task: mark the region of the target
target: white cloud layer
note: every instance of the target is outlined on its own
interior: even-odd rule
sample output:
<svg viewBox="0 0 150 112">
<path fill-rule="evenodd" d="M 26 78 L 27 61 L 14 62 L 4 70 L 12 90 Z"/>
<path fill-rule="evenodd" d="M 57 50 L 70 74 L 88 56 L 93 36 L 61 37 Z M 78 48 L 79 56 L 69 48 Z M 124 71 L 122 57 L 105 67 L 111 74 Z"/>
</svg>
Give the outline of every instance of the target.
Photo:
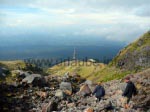
<svg viewBox="0 0 150 112">
<path fill-rule="evenodd" d="M 36 32 L 36 30 L 41 28 L 41 31 L 47 31 L 54 34 L 50 35 L 57 35 L 59 32 L 59 35 L 68 36 L 72 35 L 79 37 L 89 36 L 87 37 L 97 36 L 97 38 L 107 38 L 105 39 L 127 42 L 127 43 L 132 41 L 140 35 L 150 29 L 150 1 L 148 0 L 104 0 L 56 0 L 0 0 L 0 26 L 1 32 L 0 30 L 0 35 L 8 34 L 9 29 L 15 29 L 13 33 L 19 34 L 18 29 L 23 28 L 22 32 L 30 29 Z M 38 33 L 39 29 L 37 32 Z"/>
</svg>

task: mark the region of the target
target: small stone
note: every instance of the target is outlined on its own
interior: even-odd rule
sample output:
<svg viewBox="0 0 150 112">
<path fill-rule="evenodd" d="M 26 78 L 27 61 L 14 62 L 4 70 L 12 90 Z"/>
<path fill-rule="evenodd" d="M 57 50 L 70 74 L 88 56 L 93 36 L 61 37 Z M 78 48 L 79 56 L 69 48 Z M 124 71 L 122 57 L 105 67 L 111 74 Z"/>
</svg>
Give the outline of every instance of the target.
<svg viewBox="0 0 150 112">
<path fill-rule="evenodd" d="M 72 92 L 68 90 L 65 90 L 64 92 L 65 94 L 70 96 L 71 94 L 72 96 Z"/>
<path fill-rule="evenodd" d="M 56 97 L 60 97 L 62 99 L 65 97 L 64 92 L 62 90 L 58 89 L 55 94 Z"/>
<path fill-rule="evenodd" d="M 46 92 L 38 91 L 35 93 L 42 98 L 46 98 L 47 97 L 47 93 Z"/>
<path fill-rule="evenodd" d="M 94 112 L 93 108 L 86 108 L 88 109 L 84 110 L 84 112 Z"/>
<path fill-rule="evenodd" d="M 55 111 L 53 109 L 55 108 L 53 107 L 54 105 L 53 106 L 54 102 L 50 102 L 48 103 L 43 105 L 42 110 L 42 112 L 50 112 Z"/>
<path fill-rule="evenodd" d="M 67 107 L 71 108 L 74 107 L 75 107 L 75 103 L 70 103 L 66 105 L 68 106 Z"/>
<path fill-rule="evenodd" d="M 22 111 L 21 107 L 16 107 L 15 110 L 15 112 L 22 112 Z"/>
</svg>

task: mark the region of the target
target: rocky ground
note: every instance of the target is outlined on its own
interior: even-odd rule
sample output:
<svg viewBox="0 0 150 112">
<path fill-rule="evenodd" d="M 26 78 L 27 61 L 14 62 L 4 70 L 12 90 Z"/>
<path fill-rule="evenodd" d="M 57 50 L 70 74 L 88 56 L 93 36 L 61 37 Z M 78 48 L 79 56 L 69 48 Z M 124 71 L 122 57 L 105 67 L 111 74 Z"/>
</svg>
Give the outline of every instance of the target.
<svg viewBox="0 0 150 112">
<path fill-rule="evenodd" d="M 103 85 L 106 91 L 106 94 L 104 98 L 99 102 L 98 102 L 94 96 L 91 96 L 91 92 L 92 92 L 95 86 L 94 82 L 88 81 L 75 74 L 65 74 L 65 75 L 61 77 L 57 76 L 46 76 L 44 77 L 39 74 L 34 74 L 26 72 L 21 71 L 17 71 L 19 75 L 13 84 L 9 84 L 3 83 L 0 84 L 0 112 L 49 112 L 53 111 L 64 112 L 104 112 L 108 111 L 117 112 L 146 112 L 150 111 L 150 69 L 147 70 L 141 73 L 134 75 L 130 75 L 132 81 L 135 83 L 138 90 L 138 95 L 134 97 L 133 98 L 130 103 L 130 109 L 124 109 L 122 105 L 123 101 L 122 92 L 122 90 L 124 90 L 126 85 L 120 80 L 115 80 L 108 82 L 104 83 Z"/>
</svg>

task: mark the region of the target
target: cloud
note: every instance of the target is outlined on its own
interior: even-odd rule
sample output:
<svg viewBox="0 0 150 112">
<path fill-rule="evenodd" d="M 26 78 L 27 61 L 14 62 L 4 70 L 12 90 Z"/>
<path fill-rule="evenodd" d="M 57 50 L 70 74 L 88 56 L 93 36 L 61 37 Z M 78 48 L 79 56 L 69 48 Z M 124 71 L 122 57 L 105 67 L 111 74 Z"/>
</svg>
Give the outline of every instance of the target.
<svg viewBox="0 0 150 112">
<path fill-rule="evenodd" d="M 1 30 L 0 35 L 4 34 L 8 34 L 7 32 L 16 34 L 20 35 L 20 31 L 25 33 L 29 31 L 29 30 L 35 32 L 39 33 L 40 32 L 44 33 L 47 32 L 51 32 L 48 34 L 56 35 L 58 34 L 63 37 L 67 36 L 65 37 L 74 38 L 69 35 L 80 36 L 86 36 L 88 37 L 93 35 L 99 38 L 105 38 L 111 40 L 129 42 L 136 38 L 144 32 L 150 29 L 150 7 L 149 9 L 150 1 L 148 0 L 123 0 L 125 1 L 119 0 L 60 0 L 42 0 L 44 1 L 38 0 L 0 0 L 0 28 Z M 8 29 L 14 28 L 13 32 Z M 21 31 L 17 29 L 23 29 Z"/>
<path fill-rule="evenodd" d="M 133 14 L 138 15 L 136 16 L 146 17 L 150 17 L 150 4 L 147 4 L 140 6 L 136 8 L 133 10 Z"/>
<path fill-rule="evenodd" d="M 44 8 L 40 8 L 41 10 L 47 12 L 47 13 L 58 14 L 71 14 L 75 12 L 75 9 L 69 8 L 71 9 L 54 9 Z"/>
</svg>

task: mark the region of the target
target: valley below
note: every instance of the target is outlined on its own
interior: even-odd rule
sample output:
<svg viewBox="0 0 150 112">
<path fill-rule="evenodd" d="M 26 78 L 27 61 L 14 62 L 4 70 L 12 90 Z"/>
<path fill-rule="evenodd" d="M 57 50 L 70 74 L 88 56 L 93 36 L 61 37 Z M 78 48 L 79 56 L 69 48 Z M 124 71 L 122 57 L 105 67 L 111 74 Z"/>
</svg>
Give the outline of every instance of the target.
<svg viewBox="0 0 150 112">
<path fill-rule="evenodd" d="M 130 44 L 121 50 L 119 52 L 108 64 L 100 63 L 102 62 L 92 61 L 95 59 L 89 59 L 86 61 L 76 59 L 62 62 L 54 65 L 48 68 L 39 67 L 32 63 L 28 63 L 24 61 L 20 60 L 10 61 L 0 61 L 0 111 L 3 112 L 50 112 L 54 111 L 59 112 L 105 112 L 109 111 L 116 112 L 150 112 L 150 33 L 147 32 L 134 42 Z M 135 85 L 138 91 L 137 95 L 133 97 L 129 103 L 130 107 L 128 109 L 124 108 L 123 104 L 124 100 L 122 94 L 125 89 L 126 85 L 123 80 L 126 76 L 130 76 L 131 80 Z M 93 95 L 91 95 L 95 87 L 98 82 L 102 82 L 102 86 L 104 86 L 106 94 L 99 103 Z"/>
</svg>

